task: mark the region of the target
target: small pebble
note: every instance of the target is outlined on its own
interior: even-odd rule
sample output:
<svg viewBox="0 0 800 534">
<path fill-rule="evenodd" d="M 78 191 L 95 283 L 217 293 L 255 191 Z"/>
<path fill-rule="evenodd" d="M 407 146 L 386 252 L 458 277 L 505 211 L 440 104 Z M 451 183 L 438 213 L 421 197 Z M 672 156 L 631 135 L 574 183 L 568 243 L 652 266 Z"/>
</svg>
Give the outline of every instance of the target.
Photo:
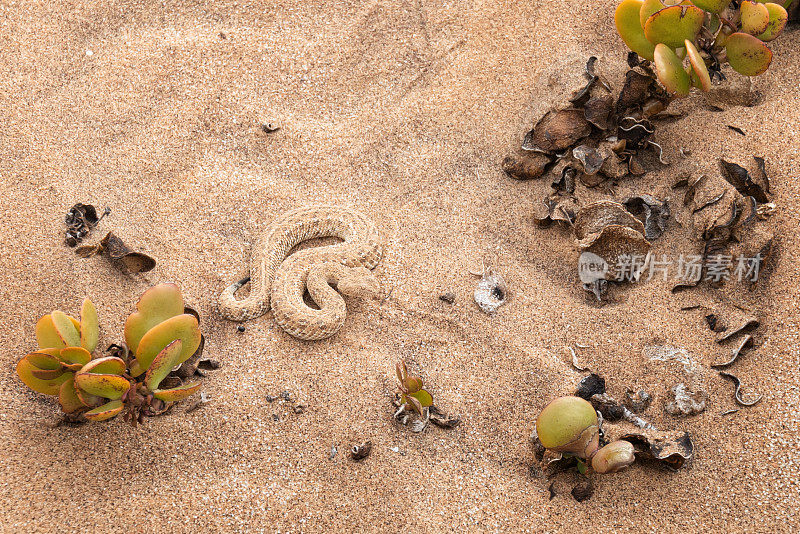
<svg viewBox="0 0 800 534">
<path fill-rule="evenodd" d="M 455 301 L 455 294 L 451 292 L 447 292 L 439 296 L 440 300 L 449 304 L 453 304 Z"/>
<path fill-rule="evenodd" d="M 243 325 L 239 325 L 237 328 L 238 332 L 245 332 L 245 327 Z"/>
</svg>

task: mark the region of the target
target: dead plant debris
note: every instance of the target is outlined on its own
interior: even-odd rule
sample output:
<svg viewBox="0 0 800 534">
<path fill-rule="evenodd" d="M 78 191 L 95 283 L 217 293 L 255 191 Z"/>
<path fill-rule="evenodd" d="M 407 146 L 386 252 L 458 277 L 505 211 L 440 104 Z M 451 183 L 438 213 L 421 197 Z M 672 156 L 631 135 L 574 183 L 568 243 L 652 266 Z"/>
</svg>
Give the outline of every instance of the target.
<svg viewBox="0 0 800 534">
<path fill-rule="evenodd" d="M 350 457 L 355 461 L 359 461 L 364 459 L 369 456 L 372 450 L 372 442 L 368 440 L 360 444 L 354 445 L 351 449 L 350 453 Z"/>
<path fill-rule="evenodd" d="M 99 223 L 104 217 L 110 213 L 110 208 L 106 207 L 102 215 L 98 217 L 96 207 L 90 204 L 76 203 L 68 211 L 65 217 L 65 221 L 67 228 L 65 238 L 65 244 L 70 247 L 74 247 L 84 239 Z"/>
<path fill-rule="evenodd" d="M 108 232 L 104 238 L 96 245 L 89 245 L 80 247 L 76 249 L 76 253 L 81 257 L 85 258 L 97 255 L 104 255 L 115 267 L 124 272 L 133 274 L 147 272 L 153 269 L 157 262 L 149 255 L 131 250 L 123 241 L 111 232 Z"/>
<path fill-rule="evenodd" d="M 734 399 L 739 406 L 749 407 L 754 405 L 763 399 L 763 395 L 758 395 L 755 399 L 748 401 L 744 400 L 741 394 L 741 381 L 737 376 L 723 371 L 719 371 L 720 376 L 733 382 L 735 388 L 734 393 Z"/>
</svg>

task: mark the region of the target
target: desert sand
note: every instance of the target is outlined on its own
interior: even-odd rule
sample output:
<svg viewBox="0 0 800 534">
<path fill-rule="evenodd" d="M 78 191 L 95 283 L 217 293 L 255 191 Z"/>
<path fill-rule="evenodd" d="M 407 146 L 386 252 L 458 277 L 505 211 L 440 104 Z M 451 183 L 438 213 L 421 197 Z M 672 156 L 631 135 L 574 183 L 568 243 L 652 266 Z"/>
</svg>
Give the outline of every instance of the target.
<svg viewBox="0 0 800 534">
<path fill-rule="evenodd" d="M 764 99 L 755 107 L 732 106 L 713 114 L 697 95 L 676 106 L 688 116 L 660 127 L 656 136 L 672 166 L 619 184 L 617 195 L 639 192 L 671 197 L 677 162 L 714 168 L 719 157 L 747 162 L 752 154 L 765 157 L 777 210 L 769 222 L 781 245 L 781 259 L 768 282 L 740 298 L 760 314 L 759 346 L 734 365 L 747 394 L 764 394 L 760 404 L 723 416 L 733 406 L 732 386 L 708 366 L 727 356 L 699 315 L 679 308 L 717 298 L 708 287 L 673 295 L 668 282 L 652 281 L 625 288 L 619 301 L 600 308 L 580 286 L 575 268 L 577 253 L 569 229 L 536 227 L 531 208 L 547 191 L 547 181 L 515 182 L 501 171 L 500 162 L 548 107 L 564 99 L 564 76 L 581 70 L 589 54 L 618 92 L 626 65 L 624 46 L 613 28 L 614 2 L 289 2 L 0 2 L 0 183 L 3 195 L 0 350 L 0 530 L 7 532 L 417 531 L 638 532 L 786 532 L 798 530 L 798 316 L 800 213 L 800 27 L 791 27 L 771 46 L 776 56 L 769 71 L 752 82 Z M 190 400 L 135 430 L 121 422 L 56 427 L 58 403 L 26 389 L 13 371 L 17 361 L 35 346 L 34 322 L 54 308 L 75 314 L 85 295 L 98 305 L 103 343 L 120 341 L 123 322 L 146 287 L 174 280 L 201 315 L 207 354 L 223 364 L 203 380 L 210 404 L 186 414 Z M 246 323 L 243 334 L 216 313 L 216 297 L 226 285 L 246 274 L 251 244 L 276 214 L 312 202 L 338 203 L 365 211 L 384 229 L 389 248 L 375 273 L 391 294 L 384 302 L 353 302 L 343 331 L 322 342 L 301 342 L 283 333 L 269 314 Z M 646 417 L 661 429 L 690 431 L 696 457 L 678 473 L 638 464 L 616 475 L 594 476 L 595 496 L 580 504 L 564 491 L 550 501 L 546 483 L 528 473 L 535 459 L 529 440 L 537 413 L 553 397 L 571 393 L 581 377 L 562 350 L 580 343 L 579 360 L 607 378 L 610 393 L 621 399 L 626 389 L 644 387 L 656 398 Z M 108 229 L 158 260 L 157 268 L 145 275 L 123 276 L 102 258 L 81 259 L 63 244 L 64 214 L 77 201 L 113 210 L 88 240 L 95 243 Z M 392 420 L 393 366 L 402 357 L 423 376 L 439 407 L 463 420 L 456 429 L 429 428 L 419 435 Z M 682 366 L 649 361 L 645 347 L 660 344 L 684 347 L 700 367 L 709 399 L 705 413 L 685 419 L 668 415 L 661 409 L 670 387 L 682 379 Z M 493 317 L 482 313 L 471 299 L 481 262 L 494 266 L 510 285 L 511 298 Z M 692 246 L 674 221 L 654 251 L 676 254 Z M 358 464 L 346 457 L 350 445 L 370 439 L 373 455 Z M 286 391 L 307 409 L 296 415 L 290 403 L 266 399 Z M 269 135 L 260 127 L 267 120 L 282 125 Z M 457 296 L 452 306 L 437 298 L 449 290 Z"/>
</svg>

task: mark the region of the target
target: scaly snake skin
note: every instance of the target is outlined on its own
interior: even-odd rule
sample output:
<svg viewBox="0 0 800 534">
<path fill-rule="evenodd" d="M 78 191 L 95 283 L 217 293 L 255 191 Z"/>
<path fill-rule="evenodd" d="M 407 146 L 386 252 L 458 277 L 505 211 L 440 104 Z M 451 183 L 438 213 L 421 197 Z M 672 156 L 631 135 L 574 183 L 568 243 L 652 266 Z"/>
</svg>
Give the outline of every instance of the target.
<svg viewBox="0 0 800 534">
<path fill-rule="evenodd" d="M 346 316 L 345 302 L 340 294 L 361 297 L 378 297 L 381 288 L 370 270 L 376 267 L 383 253 L 383 244 L 375 225 L 361 213 L 347 208 L 325 205 L 316 205 L 289 211 L 273 222 L 260 237 L 253 251 L 250 270 L 250 293 L 245 299 L 236 300 L 235 293 L 248 279 L 230 285 L 221 294 L 219 300 L 220 313 L 230 320 L 243 321 L 263 315 L 271 308 L 276 321 L 287 333 L 304 340 L 316 340 L 330 337 L 342 327 Z M 289 255 L 290 251 L 303 241 L 323 237 L 337 237 L 344 241 L 333 245 L 306 249 Z M 306 288 L 319 310 L 309 307 L 302 298 Z"/>
</svg>

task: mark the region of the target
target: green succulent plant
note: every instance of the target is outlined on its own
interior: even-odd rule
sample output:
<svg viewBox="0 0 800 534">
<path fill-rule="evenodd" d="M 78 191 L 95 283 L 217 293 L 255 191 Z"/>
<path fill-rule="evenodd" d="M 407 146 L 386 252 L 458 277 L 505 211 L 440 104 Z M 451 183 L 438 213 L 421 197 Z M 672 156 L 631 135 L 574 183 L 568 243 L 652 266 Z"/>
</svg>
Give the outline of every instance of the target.
<svg viewBox="0 0 800 534">
<path fill-rule="evenodd" d="M 126 347 L 121 353 L 125 358 L 116 355 L 97 357 L 92 356 L 99 342 L 99 324 L 96 309 L 88 298 L 83 301 L 80 321 L 57 310 L 41 318 L 36 325 L 38 349 L 22 358 L 17 364 L 17 374 L 28 387 L 40 393 L 57 396 L 64 413 L 94 421 L 110 419 L 126 410 L 126 418 L 134 424 L 150 413 L 154 399 L 166 403 L 182 400 L 199 390 L 201 383 L 195 382 L 168 389 L 161 389 L 161 384 L 171 370 L 194 354 L 200 344 L 201 335 L 198 320 L 194 315 L 186 313 L 180 291 L 175 284 L 161 284 L 145 292 L 137 304 L 137 312 L 129 316 L 125 324 Z"/>
<path fill-rule="evenodd" d="M 757 76 L 766 71 L 772 60 L 772 52 L 765 43 L 773 40 L 781 34 L 788 20 L 787 8 L 796 0 L 778 0 L 774 3 L 748 0 L 622 0 L 615 12 L 615 23 L 619 34 L 629 48 L 645 59 L 654 62 L 656 76 L 667 91 L 679 97 L 688 95 L 691 86 L 706 91 L 710 90 L 712 77 L 721 77 L 720 68 L 726 61 L 735 71 L 747 76 Z"/>
<path fill-rule="evenodd" d="M 585 470 L 585 462 L 589 462 L 595 472 L 603 474 L 616 472 L 630 465 L 635 460 L 633 444 L 623 440 L 614 441 L 600 448 L 599 423 L 595 409 L 589 402 L 579 397 L 567 396 L 552 400 L 542 411 L 536 421 L 536 431 L 542 446 L 552 451 L 574 456 L 579 459 L 579 464 Z"/>
<path fill-rule="evenodd" d="M 433 399 L 431 394 L 423 388 L 423 383 L 421 378 L 413 375 L 409 375 L 407 367 L 404 361 L 400 361 L 396 366 L 396 373 L 398 380 L 398 387 L 401 403 L 412 407 L 419 415 L 423 415 L 423 409 L 429 407 L 433 404 Z"/>
</svg>

